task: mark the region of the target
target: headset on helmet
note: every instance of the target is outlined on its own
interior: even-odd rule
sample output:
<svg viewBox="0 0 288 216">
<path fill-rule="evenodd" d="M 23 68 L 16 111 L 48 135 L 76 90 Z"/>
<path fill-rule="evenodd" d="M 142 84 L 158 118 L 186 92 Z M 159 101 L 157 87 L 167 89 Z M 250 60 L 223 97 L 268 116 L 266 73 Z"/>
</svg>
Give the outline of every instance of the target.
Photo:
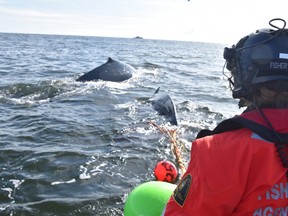
<svg viewBox="0 0 288 216">
<path fill-rule="evenodd" d="M 232 74 L 233 82 L 230 78 L 229 80 L 233 87 L 233 98 L 244 98 L 249 99 L 253 93 L 252 88 L 253 85 L 276 80 L 288 80 L 288 29 L 285 29 L 286 23 L 283 19 L 276 18 L 271 20 L 268 24 L 277 29 L 261 29 L 243 38 L 235 45 L 230 48 L 225 47 L 224 52 L 224 58 L 226 61 L 226 67 Z M 283 27 L 280 28 L 272 24 L 273 21 L 283 21 Z"/>
</svg>

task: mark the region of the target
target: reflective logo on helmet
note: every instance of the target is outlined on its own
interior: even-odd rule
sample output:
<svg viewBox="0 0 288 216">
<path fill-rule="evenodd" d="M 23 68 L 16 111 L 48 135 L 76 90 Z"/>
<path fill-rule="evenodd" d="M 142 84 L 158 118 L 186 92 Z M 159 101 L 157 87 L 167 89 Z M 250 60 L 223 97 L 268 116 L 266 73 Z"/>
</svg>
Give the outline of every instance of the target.
<svg viewBox="0 0 288 216">
<path fill-rule="evenodd" d="M 288 59 L 288 53 L 279 53 L 279 58 L 282 59 Z"/>
<path fill-rule="evenodd" d="M 175 190 L 173 194 L 173 197 L 176 202 L 177 203 L 182 207 L 184 204 L 189 191 L 192 180 L 192 176 L 190 174 L 186 176 L 180 181 L 180 182 Z"/>
</svg>

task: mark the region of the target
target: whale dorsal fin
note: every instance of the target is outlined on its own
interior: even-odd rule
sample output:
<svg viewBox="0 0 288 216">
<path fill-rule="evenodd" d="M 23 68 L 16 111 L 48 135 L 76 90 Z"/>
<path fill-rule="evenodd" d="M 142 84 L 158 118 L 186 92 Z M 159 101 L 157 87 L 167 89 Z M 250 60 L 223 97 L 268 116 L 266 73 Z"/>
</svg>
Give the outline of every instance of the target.
<svg viewBox="0 0 288 216">
<path fill-rule="evenodd" d="M 159 86 L 154 93 L 155 94 L 157 94 L 159 92 L 160 88 Z"/>
<path fill-rule="evenodd" d="M 111 63 L 111 62 L 115 61 L 110 57 L 109 57 L 107 62 Z"/>
</svg>

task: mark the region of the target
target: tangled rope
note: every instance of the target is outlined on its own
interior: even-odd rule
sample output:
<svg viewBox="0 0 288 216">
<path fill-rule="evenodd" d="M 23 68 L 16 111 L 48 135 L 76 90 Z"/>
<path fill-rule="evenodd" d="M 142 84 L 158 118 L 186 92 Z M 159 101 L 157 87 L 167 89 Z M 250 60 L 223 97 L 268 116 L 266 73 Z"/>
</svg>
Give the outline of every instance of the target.
<svg viewBox="0 0 288 216">
<path fill-rule="evenodd" d="M 180 141 L 177 140 L 177 129 L 168 129 L 161 127 L 155 123 L 151 121 L 149 121 L 149 124 L 155 127 L 161 132 L 167 135 L 170 140 L 171 144 L 171 150 L 173 153 L 175 157 L 175 162 L 176 160 L 177 165 L 181 171 L 180 178 L 186 171 L 186 170 L 182 157 L 181 152 L 179 148 L 179 146 L 183 146 Z"/>
</svg>

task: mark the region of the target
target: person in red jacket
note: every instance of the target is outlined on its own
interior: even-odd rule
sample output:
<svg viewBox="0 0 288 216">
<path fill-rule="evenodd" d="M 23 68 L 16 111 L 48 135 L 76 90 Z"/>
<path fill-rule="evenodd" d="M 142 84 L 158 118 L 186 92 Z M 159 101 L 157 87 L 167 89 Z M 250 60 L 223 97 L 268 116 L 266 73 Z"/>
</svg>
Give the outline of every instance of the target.
<svg viewBox="0 0 288 216">
<path fill-rule="evenodd" d="M 283 19 L 274 19 L 269 22 L 271 29 L 261 29 L 243 38 L 235 45 L 224 49 L 224 57 L 226 61 L 226 67 L 231 73 L 230 81 L 233 98 L 240 99 L 239 106 L 247 106 L 246 110 L 240 115 L 223 121 L 213 130 L 201 130 L 192 144 L 191 158 L 186 172 L 181 179 L 161 215 L 168 216 L 266 216 L 288 216 L 288 182 L 287 178 L 288 158 L 288 29 L 285 29 L 286 23 Z M 274 26 L 274 22 L 283 22 L 283 27 Z"/>
</svg>

